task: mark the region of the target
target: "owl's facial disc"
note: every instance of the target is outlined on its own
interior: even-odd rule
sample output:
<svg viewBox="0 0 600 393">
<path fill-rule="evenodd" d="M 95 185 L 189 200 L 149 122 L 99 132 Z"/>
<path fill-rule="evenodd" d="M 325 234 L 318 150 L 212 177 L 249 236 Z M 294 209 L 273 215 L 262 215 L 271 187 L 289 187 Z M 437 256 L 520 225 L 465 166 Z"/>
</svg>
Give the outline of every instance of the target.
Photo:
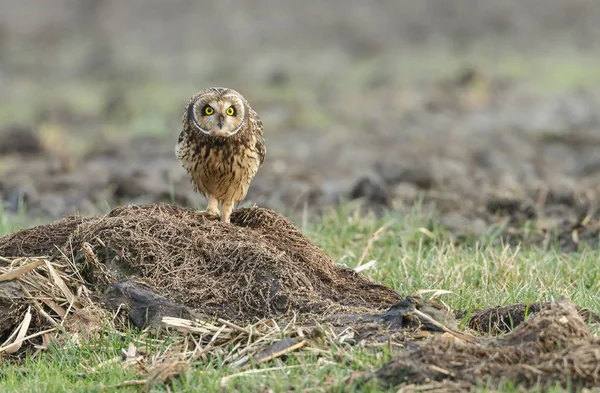
<svg viewBox="0 0 600 393">
<path fill-rule="evenodd" d="M 198 130 L 204 134 L 212 136 L 230 137 L 237 134 L 244 127 L 243 114 L 243 107 L 241 102 L 237 99 L 228 99 L 226 96 L 219 99 L 206 102 L 198 101 L 193 105 L 192 112 L 189 117 L 193 120 L 193 123 Z"/>
</svg>

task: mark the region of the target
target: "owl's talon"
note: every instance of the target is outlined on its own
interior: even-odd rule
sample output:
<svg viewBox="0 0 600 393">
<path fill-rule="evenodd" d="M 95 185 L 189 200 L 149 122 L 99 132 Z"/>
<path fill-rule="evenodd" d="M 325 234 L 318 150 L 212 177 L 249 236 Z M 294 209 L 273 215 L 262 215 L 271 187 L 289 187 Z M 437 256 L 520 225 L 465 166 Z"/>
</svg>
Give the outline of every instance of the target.
<svg viewBox="0 0 600 393">
<path fill-rule="evenodd" d="M 200 217 L 211 220 L 219 220 L 220 218 L 220 216 L 218 212 L 215 212 L 207 210 L 203 210 L 201 211 L 195 211 L 194 214 Z"/>
</svg>

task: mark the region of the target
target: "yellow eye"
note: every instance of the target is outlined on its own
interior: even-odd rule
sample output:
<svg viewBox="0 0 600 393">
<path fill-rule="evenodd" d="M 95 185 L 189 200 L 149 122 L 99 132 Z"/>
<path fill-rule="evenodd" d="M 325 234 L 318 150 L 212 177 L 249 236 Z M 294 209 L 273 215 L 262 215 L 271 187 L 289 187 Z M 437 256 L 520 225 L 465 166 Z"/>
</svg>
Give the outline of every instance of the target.
<svg viewBox="0 0 600 393">
<path fill-rule="evenodd" d="M 226 114 L 230 116 L 233 116 L 235 113 L 235 109 L 233 107 L 229 107 L 226 111 Z"/>
<path fill-rule="evenodd" d="M 212 107 L 208 106 L 206 106 L 204 110 L 204 113 L 207 115 L 212 115 L 214 113 L 214 109 Z"/>
</svg>

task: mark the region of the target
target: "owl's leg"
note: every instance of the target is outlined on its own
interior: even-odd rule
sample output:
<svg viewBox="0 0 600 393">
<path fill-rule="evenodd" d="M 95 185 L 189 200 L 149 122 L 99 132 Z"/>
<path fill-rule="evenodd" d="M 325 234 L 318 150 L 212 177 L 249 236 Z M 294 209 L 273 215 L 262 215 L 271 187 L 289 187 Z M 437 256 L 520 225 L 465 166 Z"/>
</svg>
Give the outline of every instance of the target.
<svg viewBox="0 0 600 393">
<path fill-rule="evenodd" d="M 208 205 L 206 210 L 198 211 L 197 210 L 196 214 L 212 219 L 218 219 L 219 215 L 218 204 L 218 199 L 212 196 L 208 196 Z"/>
<path fill-rule="evenodd" d="M 221 221 L 225 223 L 229 223 L 230 221 L 230 216 L 233 210 L 233 206 L 234 204 L 232 200 L 225 200 L 222 202 L 221 211 Z"/>
</svg>

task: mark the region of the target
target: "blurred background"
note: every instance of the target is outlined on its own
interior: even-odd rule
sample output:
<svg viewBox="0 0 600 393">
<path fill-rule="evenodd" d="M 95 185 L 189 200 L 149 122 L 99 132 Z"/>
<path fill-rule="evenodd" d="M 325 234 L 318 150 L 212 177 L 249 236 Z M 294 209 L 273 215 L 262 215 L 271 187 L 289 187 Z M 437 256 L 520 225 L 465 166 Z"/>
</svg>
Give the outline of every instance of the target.
<svg viewBox="0 0 600 393">
<path fill-rule="evenodd" d="M 256 203 L 285 215 L 315 214 L 344 200 L 356 200 L 378 214 L 387 209 L 400 214 L 418 202 L 439 215 L 441 223 L 457 234 L 482 232 L 501 219 L 516 222 L 534 219 L 539 230 L 570 228 L 587 216 L 593 216 L 600 182 L 600 6 L 597 0 L 380 0 L 279 1 L 103 0 L 0 0 L 0 196 L 6 212 L 51 219 L 74 213 L 99 214 L 118 204 L 164 202 L 203 208 L 205 201 L 194 193 L 173 152 L 185 103 L 196 91 L 209 86 L 234 87 L 248 99 L 264 121 L 268 157 L 251 186 L 246 204 Z"/>
</svg>

